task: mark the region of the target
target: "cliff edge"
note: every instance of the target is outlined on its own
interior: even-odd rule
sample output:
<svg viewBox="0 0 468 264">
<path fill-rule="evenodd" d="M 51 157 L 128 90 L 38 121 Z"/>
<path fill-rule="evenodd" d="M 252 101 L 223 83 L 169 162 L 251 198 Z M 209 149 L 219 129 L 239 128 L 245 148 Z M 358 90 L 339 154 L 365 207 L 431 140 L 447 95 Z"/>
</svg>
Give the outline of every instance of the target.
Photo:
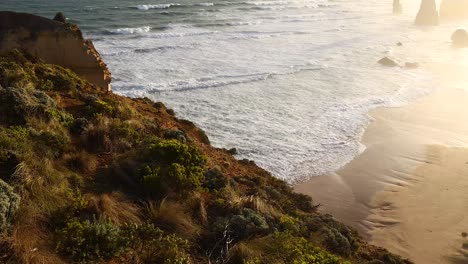
<svg viewBox="0 0 468 264">
<path fill-rule="evenodd" d="M 75 26 L 31 14 L 2 11 L 0 14 L 0 52 L 5 52 L 15 48 L 25 51 L 41 59 L 46 63 L 59 65 L 70 69 L 92 84 L 106 89 L 110 91 L 111 74 L 106 65 L 93 45 L 91 41 L 84 39 L 80 30 Z"/>
</svg>

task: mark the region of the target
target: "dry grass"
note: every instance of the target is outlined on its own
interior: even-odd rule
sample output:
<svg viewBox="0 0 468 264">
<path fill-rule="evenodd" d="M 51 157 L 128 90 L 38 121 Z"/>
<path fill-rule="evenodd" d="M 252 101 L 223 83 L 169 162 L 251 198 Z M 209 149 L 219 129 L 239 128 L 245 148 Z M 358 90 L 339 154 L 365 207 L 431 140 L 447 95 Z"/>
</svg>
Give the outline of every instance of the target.
<svg viewBox="0 0 468 264">
<path fill-rule="evenodd" d="M 229 185 L 223 190 L 223 196 L 225 197 L 226 201 L 231 207 L 236 208 L 241 208 L 248 207 L 253 209 L 262 214 L 266 215 L 270 215 L 276 218 L 280 217 L 281 213 L 266 201 L 263 199 L 255 195 L 251 195 L 247 196 L 241 195 Z"/>
<path fill-rule="evenodd" d="M 55 201 L 49 200 L 49 205 L 45 205 L 43 201 L 41 201 L 38 207 L 36 203 L 29 202 L 23 203 L 16 215 L 17 220 L 14 225 L 14 228 L 11 234 L 9 243 L 11 244 L 12 250 L 11 255 L 18 259 L 18 263 L 41 263 L 66 263 L 59 258 L 54 250 L 55 246 L 48 222 L 51 212 L 55 212 L 56 203 L 62 203 L 59 196 Z"/>
<path fill-rule="evenodd" d="M 52 241 L 52 240 L 48 233 L 42 230 L 34 225 L 17 225 L 11 237 L 12 243 L 14 250 L 14 254 L 18 259 L 21 263 L 40 264 L 44 264 L 55 263 L 59 264 L 65 262 L 58 257 L 56 253 L 52 250 L 54 246 L 47 243 L 47 241 Z"/>
<path fill-rule="evenodd" d="M 234 245 L 229 252 L 226 263 L 233 263 L 231 264 L 244 263 L 245 261 L 246 260 L 253 259 L 257 256 L 258 252 L 257 252 L 248 244 L 244 242 L 241 242 Z"/>
<path fill-rule="evenodd" d="M 197 192 L 192 194 L 187 202 L 187 205 L 191 208 L 193 217 L 198 220 L 201 224 L 205 225 L 208 224 L 208 214 L 206 208 L 206 203 L 205 198 L 201 195 L 202 194 Z"/>
<path fill-rule="evenodd" d="M 175 233 L 182 237 L 187 239 L 191 239 L 198 235 L 201 229 L 192 221 L 192 217 L 187 213 L 185 208 L 180 204 L 174 201 L 163 199 L 161 202 L 157 203 L 153 201 L 149 201 L 146 205 L 146 213 L 150 221 L 154 223 L 161 228 L 167 231 Z"/>
<path fill-rule="evenodd" d="M 97 166 L 98 166 L 98 162 L 95 155 L 92 155 L 85 151 L 82 151 L 77 153 L 65 154 L 63 158 L 64 158 L 71 169 L 82 173 L 90 173 L 96 170 Z"/>
<path fill-rule="evenodd" d="M 84 145 L 89 150 L 95 152 L 110 152 L 114 147 L 109 136 L 109 128 L 110 120 L 104 117 L 100 117 L 98 121 L 93 123 L 88 126 L 86 130 L 82 136 L 82 141 Z"/>
<path fill-rule="evenodd" d="M 132 223 L 141 224 L 141 207 L 136 204 L 132 202 L 123 194 L 119 192 L 111 192 L 113 193 L 105 194 L 97 195 L 97 196 L 89 194 L 84 197 L 88 201 L 89 209 L 97 215 L 102 216 L 110 220 L 114 223 L 119 224 Z"/>
<path fill-rule="evenodd" d="M 244 198 L 240 196 L 240 194 L 229 185 L 228 185 L 223 189 L 223 193 L 222 196 L 225 197 L 226 201 L 230 206 L 234 208 L 242 206 L 245 200 Z"/>
<path fill-rule="evenodd" d="M 130 120 L 122 121 L 118 119 L 109 118 L 104 116 L 99 116 L 90 124 L 88 126 L 82 135 L 81 140 L 84 146 L 89 150 L 93 152 L 122 152 L 131 149 L 132 143 L 135 139 L 136 131 L 140 131 L 144 129 L 144 126 L 140 120 Z"/>
<path fill-rule="evenodd" d="M 253 195 L 244 198 L 244 205 L 251 208 L 264 215 L 269 215 L 278 218 L 281 216 L 281 213 L 267 202 L 263 199 L 257 196 Z"/>
</svg>

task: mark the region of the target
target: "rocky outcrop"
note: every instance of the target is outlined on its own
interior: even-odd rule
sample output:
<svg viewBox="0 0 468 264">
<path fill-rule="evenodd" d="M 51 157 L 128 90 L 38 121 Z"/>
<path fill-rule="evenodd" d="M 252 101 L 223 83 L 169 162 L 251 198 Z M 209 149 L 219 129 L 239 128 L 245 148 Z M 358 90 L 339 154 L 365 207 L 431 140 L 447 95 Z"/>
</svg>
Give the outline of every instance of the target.
<svg viewBox="0 0 468 264">
<path fill-rule="evenodd" d="M 468 18 L 468 0 L 444 0 L 441 2 L 440 9 L 440 17 L 447 20 L 460 19 Z"/>
<path fill-rule="evenodd" d="M 400 65 L 395 61 L 387 57 L 385 57 L 381 59 L 377 62 L 380 64 L 387 67 L 396 67 Z"/>
<path fill-rule="evenodd" d="M 62 23 L 66 23 L 66 18 L 62 12 L 58 12 L 53 19 L 55 21 L 61 22 Z"/>
<path fill-rule="evenodd" d="M 466 30 L 462 29 L 458 29 L 453 33 L 451 38 L 454 46 L 459 47 L 468 47 L 468 34 Z"/>
<path fill-rule="evenodd" d="M 59 65 L 70 69 L 94 85 L 110 90 L 111 74 L 99 54 L 94 47 L 91 41 L 84 39 L 81 32 L 78 27 L 46 18 L 24 13 L 6 12 L 0 12 L 0 52 L 5 52 L 15 48 L 24 50 L 31 54 L 40 58 L 47 63 Z"/>
<path fill-rule="evenodd" d="M 438 25 L 439 21 L 439 16 L 437 11 L 436 6 L 435 0 L 422 0 L 419 12 L 418 13 L 415 22 L 416 25 L 426 25 L 430 26 L 434 25 Z"/>
</svg>

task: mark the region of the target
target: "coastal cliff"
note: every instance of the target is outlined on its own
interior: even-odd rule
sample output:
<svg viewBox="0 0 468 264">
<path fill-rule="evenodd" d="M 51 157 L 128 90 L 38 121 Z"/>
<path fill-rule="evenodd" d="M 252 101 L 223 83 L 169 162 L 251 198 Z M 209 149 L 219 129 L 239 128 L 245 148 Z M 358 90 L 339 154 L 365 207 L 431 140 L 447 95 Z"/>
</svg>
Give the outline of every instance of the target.
<svg viewBox="0 0 468 264">
<path fill-rule="evenodd" d="M 0 13 L 0 52 L 4 52 L 16 48 L 23 50 L 41 59 L 47 63 L 59 65 L 72 70 L 89 82 L 97 86 L 110 90 L 111 74 L 107 67 L 94 47 L 91 41 L 84 39 L 79 28 L 68 24 L 30 14 L 10 12 L 4 11 Z"/>
<path fill-rule="evenodd" d="M 20 29 L 10 21 L 1 21 L 1 32 L 7 32 L 1 43 L 16 43 L 12 47 L 27 47 L 31 54 L 17 49 L 5 50 L 0 56 L 0 213 L 0 263 L 317 263 L 324 264 L 343 263 L 394 264 L 411 262 L 366 243 L 354 230 L 338 222 L 330 215 L 322 215 L 310 197 L 295 193 L 290 186 L 248 160 L 237 160 L 229 151 L 211 146 L 205 133 L 189 121 L 177 118 L 172 110 L 157 102 L 153 102 L 146 98 L 129 98 L 110 93 L 105 89 L 98 89 L 80 74 L 37 55 L 48 40 L 38 41 L 42 33 L 64 29 L 49 21 L 38 26 L 39 34 Z M 57 33 L 54 45 L 70 44 L 74 38 L 80 40 L 78 28 L 73 27 L 72 33 Z M 47 52 L 49 58 L 60 59 L 69 47 L 60 46 Z M 100 66 L 95 74 L 101 76 L 103 70 Z M 9 23 L 13 29 L 4 26 Z"/>
</svg>

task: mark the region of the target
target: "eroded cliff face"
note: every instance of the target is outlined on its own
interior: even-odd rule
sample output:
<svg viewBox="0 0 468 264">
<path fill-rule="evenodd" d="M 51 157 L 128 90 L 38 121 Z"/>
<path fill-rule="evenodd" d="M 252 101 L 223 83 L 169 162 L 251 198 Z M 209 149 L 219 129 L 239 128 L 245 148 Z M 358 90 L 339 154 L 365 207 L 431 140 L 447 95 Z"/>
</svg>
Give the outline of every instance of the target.
<svg viewBox="0 0 468 264">
<path fill-rule="evenodd" d="M 0 12 L 0 52 L 5 52 L 15 48 L 24 50 L 40 58 L 47 63 L 59 65 L 70 69 L 91 83 L 110 91 L 111 74 L 107 67 L 94 47 L 91 41 L 84 39 L 80 30 L 76 27 L 46 18 L 24 13 L 6 12 Z"/>
</svg>

